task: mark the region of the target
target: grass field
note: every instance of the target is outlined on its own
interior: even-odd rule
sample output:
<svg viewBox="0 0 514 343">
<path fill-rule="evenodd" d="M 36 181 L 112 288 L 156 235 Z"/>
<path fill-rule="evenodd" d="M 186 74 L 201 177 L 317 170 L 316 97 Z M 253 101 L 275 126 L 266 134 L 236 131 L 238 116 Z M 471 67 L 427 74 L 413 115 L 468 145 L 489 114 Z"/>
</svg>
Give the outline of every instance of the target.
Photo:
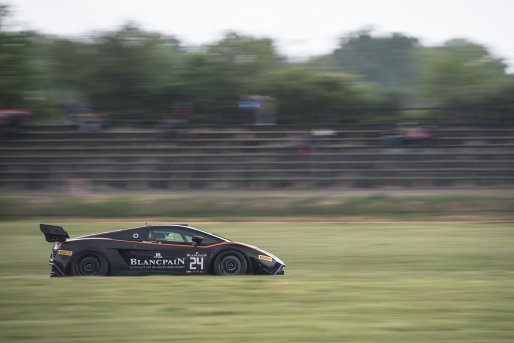
<svg viewBox="0 0 514 343">
<path fill-rule="evenodd" d="M 223 342 L 481 342 L 514 342 L 514 224 L 325 224 L 301 222 L 280 224 L 236 223 L 198 225 L 207 230 L 269 250 L 284 260 L 288 267 L 284 277 L 247 276 L 230 278 L 207 276 L 173 277 L 49 278 L 47 261 L 51 246 L 38 231 L 38 222 L 0 221 L 0 342 Z M 73 236 L 142 223 L 65 222 L 52 220 L 53 224 L 62 224 Z"/>
<path fill-rule="evenodd" d="M 58 193 L 20 194 L 0 195 L 0 220 L 11 220 L 21 218 L 50 218 L 68 216 L 74 218 L 171 218 L 201 218 L 205 220 L 228 221 L 247 221 L 251 218 L 263 218 L 304 217 L 326 219 L 358 219 L 416 220 L 431 221 L 444 219 L 455 220 L 514 220 L 514 193 L 510 190 L 503 191 L 497 190 L 474 190 L 467 192 L 448 193 L 440 190 L 430 192 L 402 191 L 362 191 L 354 193 L 342 191 L 326 192 L 315 191 L 283 192 L 278 191 L 248 192 L 221 192 L 202 193 L 188 192 L 175 194 L 161 193 L 122 193 L 117 195 L 96 193 L 76 195 Z"/>
</svg>

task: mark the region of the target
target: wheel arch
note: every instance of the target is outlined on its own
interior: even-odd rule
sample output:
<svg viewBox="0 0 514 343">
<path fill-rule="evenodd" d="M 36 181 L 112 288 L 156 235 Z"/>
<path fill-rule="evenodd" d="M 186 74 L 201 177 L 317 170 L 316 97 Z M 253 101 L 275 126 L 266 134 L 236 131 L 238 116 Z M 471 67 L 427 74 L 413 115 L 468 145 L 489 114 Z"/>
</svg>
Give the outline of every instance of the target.
<svg viewBox="0 0 514 343">
<path fill-rule="evenodd" d="M 106 261 L 107 265 L 107 272 L 106 276 L 111 274 L 111 267 L 109 259 L 107 258 L 105 253 L 102 252 L 98 249 L 89 248 L 85 248 L 80 250 L 72 257 L 72 258 L 69 262 L 66 268 L 66 275 L 74 275 L 73 272 L 72 268 L 73 268 L 75 262 L 81 260 L 79 259 L 83 257 L 86 255 L 97 255 L 101 257 Z"/>
<path fill-rule="evenodd" d="M 242 249 L 236 246 L 230 246 L 228 247 L 223 248 L 225 249 L 221 249 L 214 254 L 210 262 L 209 267 L 210 274 L 216 275 L 215 274 L 214 269 L 214 265 L 217 258 L 220 254 L 231 251 L 235 251 L 241 254 L 245 260 L 247 264 L 247 270 L 245 274 L 245 275 L 250 274 L 254 272 L 254 265 L 252 261 L 246 252 Z"/>
</svg>

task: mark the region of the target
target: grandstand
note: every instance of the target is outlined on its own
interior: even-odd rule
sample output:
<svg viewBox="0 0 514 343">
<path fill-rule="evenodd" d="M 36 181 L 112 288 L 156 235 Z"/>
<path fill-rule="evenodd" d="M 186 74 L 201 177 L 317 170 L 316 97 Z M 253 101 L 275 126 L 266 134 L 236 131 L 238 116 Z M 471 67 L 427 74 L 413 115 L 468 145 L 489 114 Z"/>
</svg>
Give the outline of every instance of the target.
<svg viewBox="0 0 514 343">
<path fill-rule="evenodd" d="M 66 190 L 77 185 L 92 190 L 263 189 L 362 188 L 425 188 L 514 187 L 514 127 L 489 127 L 467 126 L 439 128 L 435 133 L 433 142 L 425 144 L 387 146 L 383 145 L 383 131 L 377 127 L 330 127 L 331 135 L 313 136 L 311 128 L 271 126 L 237 127 L 196 127 L 175 138 L 167 138 L 159 130 L 139 128 L 111 128 L 105 131 L 92 133 L 76 132 L 65 126 L 31 126 L 23 137 L 14 139 L 3 138 L 0 142 L 0 190 Z"/>
</svg>

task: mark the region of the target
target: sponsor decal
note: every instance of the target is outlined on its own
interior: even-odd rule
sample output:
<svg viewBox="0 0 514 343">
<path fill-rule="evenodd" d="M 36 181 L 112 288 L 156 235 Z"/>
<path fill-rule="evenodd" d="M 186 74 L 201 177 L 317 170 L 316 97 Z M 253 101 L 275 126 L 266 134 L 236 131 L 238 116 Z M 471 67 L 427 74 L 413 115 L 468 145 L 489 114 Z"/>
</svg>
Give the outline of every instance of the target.
<svg viewBox="0 0 514 343">
<path fill-rule="evenodd" d="M 60 255 L 67 256 L 72 256 L 72 253 L 74 253 L 70 250 L 58 250 L 58 254 Z"/>
<path fill-rule="evenodd" d="M 160 253 L 155 253 L 157 254 L 153 257 L 149 259 L 130 258 L 129 263 L 131 268 L 156 269 L 180 269 L 185 268 L 185 258 L 175 257 L 177 258 L 163 258 Z"/>
<path fill-rule="evenodd" d="M 133 238 L 137 239 L 139 236 L 139 234 L 138 233 L 134 233 L 133 236 Z"/>
<path fill-rule="evenodd" d="M 189 259 L 189 272 L 200 272 L 204 270 L 204 261 L 207 256 L 207 254 L 201 254 L 197 252 L 196 252 L 192 254 L 186 254 Z"/>
<path fill-rule="evenodd" d="M 272 257 L 265 255 L 258 255 L 258 259 L 260 260 L 269 261 L 267 262 L 272 262 Z"/>
</svg>

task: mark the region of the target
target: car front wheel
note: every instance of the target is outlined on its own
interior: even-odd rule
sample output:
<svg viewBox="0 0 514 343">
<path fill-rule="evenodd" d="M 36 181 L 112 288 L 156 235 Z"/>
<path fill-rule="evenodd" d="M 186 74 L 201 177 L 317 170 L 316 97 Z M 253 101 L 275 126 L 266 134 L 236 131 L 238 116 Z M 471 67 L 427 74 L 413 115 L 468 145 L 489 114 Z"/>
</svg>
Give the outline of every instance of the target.
<svg viewBox="0 0 514 343">
<path fill-rule="evenodd" d="M 245 258 L 240 252 L 234 250 L 230 250 L 221 253 L 217 256 L 214 262 L 214 273 L 217 275 L 241 275 L 246 274 L 248 267 L 247 262 Z"/>
</svg>

